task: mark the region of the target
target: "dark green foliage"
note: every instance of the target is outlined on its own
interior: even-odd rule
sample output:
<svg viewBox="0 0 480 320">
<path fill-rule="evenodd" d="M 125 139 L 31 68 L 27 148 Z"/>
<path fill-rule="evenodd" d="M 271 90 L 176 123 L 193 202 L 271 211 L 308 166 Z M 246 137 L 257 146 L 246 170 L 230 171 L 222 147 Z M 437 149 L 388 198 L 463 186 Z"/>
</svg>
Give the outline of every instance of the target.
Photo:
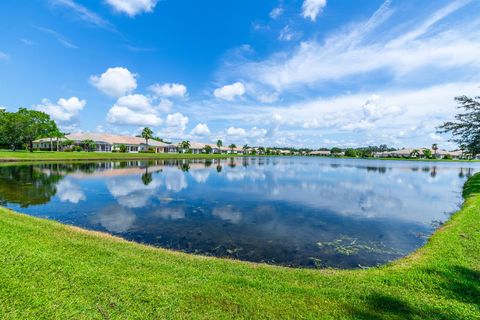
<svg viewBox="0 0 480 320">
<path fill-rule="evenodd" d="M 49 118 L 51 117 L 44 112 L 21 108 L 16 112 L 12 112 L 0 111 L 0 143 L 9 147 L 13 150 L 19 149 L 24 145 L 26 145 L 30 151 L 33 151 L 33 140 L 43 137 L 55 137 L 60 135 L 59 131 L 54 121 Z"/>
<path fill-rule="evenodd" d="M 459 113 L 455 116 L 456 122 L 446 122 L 438 128 L 440 133 L 450 133 L 454 136 L 451 141 L 458 143 L 464 149 L 473 156 L 480 154 L 480 97 L 471 98 L 466 96 L 460 96 L 455 98 L 455 99 L 459 105 L 458 108 L 463 110 L 466 112 Z"/>
<path fill-rule="evenodd" d="M 345 156 L 350 157 L 357 157 L 357 151 L 354 149 L 350 148 L 345 151 Z"/>
</svg>

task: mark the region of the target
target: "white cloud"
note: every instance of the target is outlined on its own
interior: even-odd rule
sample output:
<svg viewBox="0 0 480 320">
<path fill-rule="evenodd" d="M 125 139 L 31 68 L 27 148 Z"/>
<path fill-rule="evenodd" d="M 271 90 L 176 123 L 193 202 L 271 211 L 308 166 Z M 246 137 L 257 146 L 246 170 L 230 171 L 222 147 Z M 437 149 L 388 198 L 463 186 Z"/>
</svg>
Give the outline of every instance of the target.
<svg viewBox="0 0 480 320">
<path fill-rule="evenodd" d="M 285 10 L 281 7 L 277 7 L 273 9 L 272 10 L 269 14 L 270 18 L 275 19 L 276 19 L 282 15 L 284 11 Z"/>
<path fill-rule="evenodd" d="M 166 119 L 166 125 L 169 127 L 173 127 L 177 128 L 182 131 L 184 131 L 189 120 L 189 118 L 185 116 L 178 112 L 173 114 L 169 114 Z"/>
<path fill-rule="evenodd" d="M 111 232 L 120 233 L 128 231 L 132 227 L 136 220 L 136 215 L 130 210 L 121 206 L 117 205 L 113 205 L 104 209 L 97 214 L 92 217 L 92 222 L 101 225 L 106 229 Z"/>
<path fill-rule="evenodd" d="M 136 74 L 131 73 L 127 68 L 120 67 L 108 68 L 102 75 L 98 76 L 95 75 L 90 77 L 90 83 L 98 89 L 109 96 L 117 98 L 125 95 L 131 92 L 137 88 Z"/>
<path fill-rule="evenodd" d="M 449 70 L 463 71 L 467 74 L 475 74 L 473 70 L 480 68 L 480 36 L 479 19 L 469 19 L 456 24 L 439 24 L 450 14 L 458 10 L 466 1 L 456 2 L 455 6 L 450 5 L 435 12 L 419 23 L 409 21 L 394 28 L 381 28 L 394 12 L 388 0 L 365 22 L 357 23 L 341 29 L 322 41 L 315 39 L 303 42 L 291 52 L 279 52 L 262 61 L 249 61 L 244 58 L 240 63 L 234 63 L 225 71 L 232 77 L 245 79 L 244 81 L 273 88 L 277 91 L 292 90 L 304 85 L 310 88 L 334 81 L 345 80 L 354 81 L 356 77 L 374 72 L 380 72 L 393 82 L 415 74 L 416 81 L 433 78 L 433 74 L 438 75 L 439 79 Z M 380 31 L 382 36 L 377 36 Z"/>
<path fill-rule="evenodd" d="M 192 129 L 191 134 L 194 135 L 198 135 L 200 136 L 205 135 L 209 135 L 210 133 L 210 131 L 207 125 L 208 124 L 200 123 L 199 123 Z"/>
<path fill-rule="evenodd" d="M 73 183 L 71 182 L 73 181 L 66 179 L 68 180 L 63 180 L 58 183 L 56 187 L 57 189 L 57 195 L 61 202 L 69 202 L 75 204 L 80 203 L 78 202 L 86 200 L 86 196 L 79 186 Z"/>
<path fill-rule="evenodd" d="M 309 19 L 312 21 L 316 21 L 317 16 L 320 14 L 327 4 L 327 0 L 304 0 L 302 7 L 302 14 L 304 18 Z"/>
<path fill-rule="evenodd" d="M 106 118 L 107 122 L 113 124 L 132 125 L 145 126 L 143 125 L 152 126 L 158 126 L 162 124 L 163 120 L 157 115 L 153 113 L 150 114 L 146 113 L 137 112 L 126 107 L 115 105 L 108 111 Z"/>
<path fill-rule="evenodd" d="M 42 111 L 50 115 L 52 119 L 62 122 L 66 122 L 70 121 L 84 108 L 86 104 L 86 100 L 81 100 L 76 97 L 72 97 L 67 99 L 63 98 L 59 99 L 56 104 L 51 102 L 49 99 L 42 99 L 42 104 L 34 105 L 33 108 L 39 111 Z"/>
<path fill-rule="evenodd" d="M 214 92 L 214 96 L 220 99 L 226 100 L 229 101 L 233 101 L 237 96 L 241 96 L 246 93 L 245 92 L 245 87 L 241 82 L 237 82 L 230 85 L 226 85 L 220 88 L 217 88 Z"/>
<path fill-rule="evenodd" d="M 238 137 L 242 137 L 246 136 L 246 130 L 242 128 L 230 127 L 227 130 L 227 135 L 232 136 Z"/>
<path fill-rule="evenodd" d="M 169 112 L 172 106 L 172 102 L 167 99 L 158 99 L 139 94 L 133 94 L 125 96 L 119 98 L 109 111 L 106 118 L 110 124 L 129 125 L 137 125 L 141 126 L 145 125 L 154 126 L 160 126 L 163 122 L 160 116 L 160 112 Z"/>
<path fill-rule="evenodd" d="M 132 17 L 140 13 L 147 12 L 152 12 L 156 5 L 159 0 L 106 0 L 106 2 L 112 6 L 116 11 L 124 13 Z"/>
<path fill-rule="evenodd" d="M 155 95 L 163 97 L 180 97 L 184 98 L 187 93 L 187 88 L 186 86 L 182 84 L 172 83 L 166 83 L 162 85 L 161 85 L 157 83 L 149 87 L 149 91 L 150 89 Z"/>
</svg>

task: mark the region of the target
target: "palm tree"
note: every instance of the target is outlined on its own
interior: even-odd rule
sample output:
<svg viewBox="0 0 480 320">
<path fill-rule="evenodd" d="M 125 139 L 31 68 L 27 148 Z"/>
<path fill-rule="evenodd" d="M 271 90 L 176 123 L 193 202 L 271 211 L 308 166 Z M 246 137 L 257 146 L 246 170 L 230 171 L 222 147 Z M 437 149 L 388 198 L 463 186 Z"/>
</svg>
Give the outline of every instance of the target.
<svg viewBox="0 0 480 320">
<path fill-rule="evenodd" d="M 245 144 L 242 149 L 243 149 L 245 155 L 246 153 L 247 155 L 247 149 L 248 151 L 249 147 L 247 144 Z"/>
<path fill-rule="evenodd" d="M 415 158 L 420 156 L 420 151 L 418 149 L 414 149 L 410 154 L 411 157 L 415 157 Z"/>
<path fill-rule="evenodd" d="M 435 142 L 432 146 L 432 150 L 434 150 L 434 155 L 436 158 L 436 154 L 438 149 L 438 146 Z"/>
<path fill-rule="evenodd" d="M 218 139 L 216 144 L 218 148 L 218 153 L 221 153 L 221 148 L 223 145 L 223 144 L 222 140 Z"/>
<path fill-rule="evenodd" d="M 147 149 L 148 147 L 148 140 L 152 138 L 153 136 L 153 132 L 149 127 L 145 127 L 142 131 L 141 135 L 146 141 Z"/>
<path fill-rule="evenodd" d="M 182 149 L 182 152 L 185 153 L 185 151 L 190 149 L 190 142 L 187 140 L 183 141 L 179 143 L 179 148 Z"/>
<path fill-rule="evenodd" d="M 234 144 L 230 144 L 229 147 L 230 148 L 232 153 L 233 153 L 233 151 L 236 147 L 236 145 Z"/>
</svg>

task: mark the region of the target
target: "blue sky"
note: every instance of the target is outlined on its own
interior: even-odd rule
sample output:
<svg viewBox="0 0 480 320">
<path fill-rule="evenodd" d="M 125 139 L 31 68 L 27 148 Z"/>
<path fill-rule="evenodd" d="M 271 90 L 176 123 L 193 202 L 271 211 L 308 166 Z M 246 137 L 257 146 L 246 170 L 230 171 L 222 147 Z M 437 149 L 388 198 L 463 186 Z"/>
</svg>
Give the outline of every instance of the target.
<svg viewBox="0 0 480 320">
<path fill-rule="evenodd" d="M 0 3 L 0 106 L 12 111 L 22 106 L 47 112 L 68 132 L 99 131 L 134 134 L 148 124 L 159 136 L 175 141 L 184 139 L 209 142 L 220 138 L 229 143 L 272 146 L 340 147 L 386 144 L 394 146 L 425 146 L 437 143 L 446 148 L 454 148 L 447 138 L 436 133 L 435 127 L 455 114 L 454 96 L 462 94 L 474 96 L 480 94 L 480 1 L 472 0 L 447 1 L 267 0 L 220 1 L 176 0 L 7 0 Z"/>
</svg>

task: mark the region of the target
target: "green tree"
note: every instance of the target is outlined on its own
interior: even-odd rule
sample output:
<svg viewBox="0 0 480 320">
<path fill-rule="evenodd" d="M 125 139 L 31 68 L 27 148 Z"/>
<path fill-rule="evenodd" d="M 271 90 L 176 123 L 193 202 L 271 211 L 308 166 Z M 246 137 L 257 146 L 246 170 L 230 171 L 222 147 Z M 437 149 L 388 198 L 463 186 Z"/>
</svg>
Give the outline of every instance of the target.
<svg viewBox="0 0 480 320">
<path fill-rule="evenodd" d="M 141 137 L 145 139 L 147 147 L 148 147 L 148 140 L 152 139 L 153 135 L 153 131 L 148 127 L 146 127 L 142 130 Z"/>
<path fill-rule="evenodd" d="M 205 145 L 204 150 L 207 154 L 211 154 L 212 152 L 212 147 L 209 145 Z"/>
<path fill-rule="evenodd" d="M 357 157 L 357 151 L 351 148 L 347 149 L 345 152 L 345 156 L 350 157 Z"/>
<path fill-rule="evenodd" d="M 96 147 L 96 145 L 94 141 L 90 139 L 85 139 L 87 140 L 83 140 L 81 143 L 82 146 L 85 151 L 89 152 L 93 151 Z"/>
<path fill-rule="evenodd" d="M 464 112 L 459 113 L 455 116 L 456 122 L 452 121 L 446 122 L 439 127 L 438 128 L 438 132 L 443 133 L 450 133 L 454 137 L 449 141 L 453 141 L 464 147 L 470 155 L 475 156 L 480 153 L 480 96 L 473 98 L 465 96 L 455 97 L 455 100 L 458 104 L 458 109 L 464 110 Z"/>
<path fill-rule="evenodd" d="M 119 152 L 124 153 L 128 152 L 127 151 L 127 146 L 124 144 L 120 144 L 119 147 Z"/>
<path fill-rule="evenodd" d="M 342 152 L 342 151 L 341 149 L 337 147 L 334 147 L 330 150 L 332 154 L 338 154 Z"/>
<path fill-rule="evenodd" d="M 423 149 L 423 155 L 426 157 L 424 158 L 431 159 L 432 157 L 432 153 L 430 149 L 425 149 L 424 151 Z"/>
<path fill-rule="evenodd" d="M 29 151 L 33 153 L 33 141 L 40 137 L 47 137 L 52 128 L 57 126 L 53 124 L 55 124 L 50 118 L 50 116 L 43 112 L 34 110 L 30 110 L 25 108 L 21 108 L 16 112 L 16 116 L 13 116 L 16 127 L 17 132 L 21 137 L 22 142 L 27 144 Z"/>
<path fill-rule="evenodd" d="M 216 144 L 219 150 L 223 145 L 223 144 L 222 140 L 219 139 Z"/>
<path fill-rule="evenodd" d="M 248 144 L 245 144 L 242 148 L 244 153 L 247 154 L 247 152 L 249 148 Z"/>
<path fill-rule="evenodd" d="M 189 151 L 191 146 L 189 141 L 187 140 L 180 142 L 178 146 L 181 150 L 182 148 L 182 152 L 185 153 Z"/>
<path fill-rule="evenodd" d="M 233 151 L 237 146 L 234 144 L 230 144 L 229 147 L 230 148 L 232 153 L 233 153 Z"/>
<path fill-rule="evenodd" d="M 418 158 L 420 155 L 420 151 L 418 149 L 414 149 L 410 154 L 410 157 L 414 158 Z"/>
</svg>

